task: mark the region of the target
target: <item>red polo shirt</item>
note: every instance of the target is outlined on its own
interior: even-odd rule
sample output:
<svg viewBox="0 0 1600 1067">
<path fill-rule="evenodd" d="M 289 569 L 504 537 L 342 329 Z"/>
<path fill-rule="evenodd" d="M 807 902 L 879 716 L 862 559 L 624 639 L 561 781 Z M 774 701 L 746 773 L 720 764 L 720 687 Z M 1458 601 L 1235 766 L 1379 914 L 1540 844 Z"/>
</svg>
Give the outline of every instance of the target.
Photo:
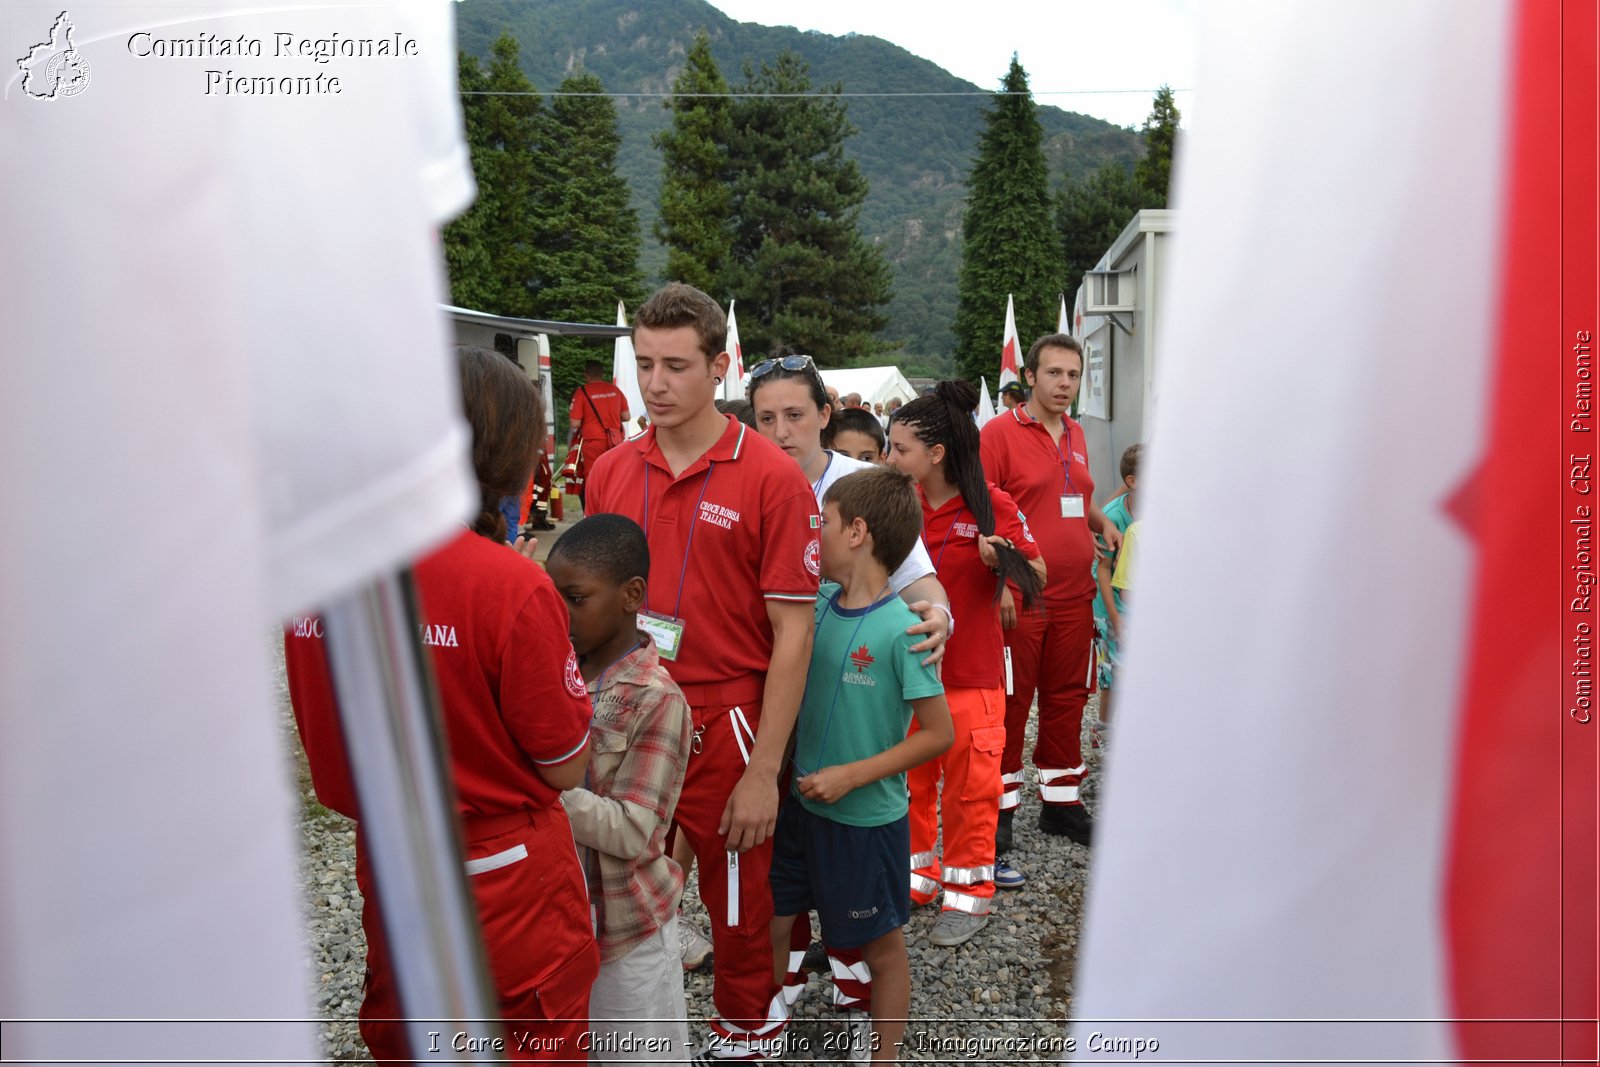
<svg viewBox="0 0 1600 1067">
<path fill-rule="evenodd" d="M 626 423 L 628 416 L 626 401 L 621 392 L 612 382 L 587 382 L 574 392 L 569 409 L 569 426 L 578 427 L 585 454 L 591 462 L 607 450 L 607 429 L 612 430 L 618 443 L 627 437 Z"/>
<path fill-rule="evenodd" d="M 959 493 L 934 510 L 918 486 L 923 516 L 923 540 L 960 626 L 948 642 L 940 673 L 947 686 L 998 688 L 1004 686 L 1002 639 L 995 573 L 982 562 L 978 549 L 976 520 Z M 988 487 L 995 518 L 995 533 L 1010 539 L 1028 559 L 1037 559 L 1041 554 L 1024 516 L 1010 496 L 990 483 Z"/>
<path fill-rule="evenodd" d="M 1047 569 L 1046 600 L 1060 602 L 1094 598 L 1096 584 L 1092 567 L 1095 557 L 1094 539 L 1088 528 L 1087 513 L 1095 487 L 1087 465 L 1085 433 L 1080 425 L 1063 415 L 1063 432 L 1059 447 L 1048 431 L 1021 405 L 990 420 L 981 430 L 981 458 L 986 477 L 1010 495 L 1023 512 L 1043 554 Z M 1069 494 L 1082 496 L 1085 517 L 1063 518 L 1062 497 Z"/>
<path fill-rule="evenodd" d="M 682 619 L 684 628 L 678 659 L 663 663 L 694 706 L 760 699 L 760 681 L 770 661 L 774 638 L 764 601 L 773 600 L 813 604 L 817 595 L 819 566 L 818 513 L 809 482 L 790 456 L 731 416 L 720 439 L 675 479 L 656 441 L 655 427 L 605 454 L 596 464 L 588 488 L 588 510 L 626 515 L 646 530 L 651 558 L 647 607 L 654 612 Z M 753 695 L 714 700 L 693 691 L 696 686 L 728 686 L 733 694 L 755 688 Z"/>
<path fill-rule="evenodd" d="M 545 572 L 505 546 L 465 531 L 416 565 L 415 573 L 421 600 L 423 643 L 429 647 L 439 688 L 460 815 L 470 818 L 541 809 L 557 802 L 560 793 L 537 776 L 535 764 L 556 765 L 578 755 L 589 741 L 590 704 L 570 643 L 566 607 Z M 284 634 L 291 698 L 319 798 L 328 807 L 350 816 L 356 814 L 325 657 L 320 620 L 310 617 L 292 620 Z"/>
</svg>

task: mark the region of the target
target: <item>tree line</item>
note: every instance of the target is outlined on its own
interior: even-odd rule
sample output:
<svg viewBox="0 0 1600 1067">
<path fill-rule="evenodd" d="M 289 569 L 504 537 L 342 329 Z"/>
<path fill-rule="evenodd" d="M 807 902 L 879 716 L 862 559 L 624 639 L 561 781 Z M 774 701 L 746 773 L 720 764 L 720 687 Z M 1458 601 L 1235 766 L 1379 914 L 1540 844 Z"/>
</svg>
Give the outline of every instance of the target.
<svg viewBox="0 0 1600 1067">
<path fill-rule="evenodd" d="M 843 150 L 854 131 L 837 84 L 814 88 L 805 61 L 786 49 L 772 63 L 744 64 L 738 95 L 716 65 L 706 32 L 699 32 L 665 101 L 671 124 L 654 139 L 663 159 L 656 235 L 667 250 L 666 277 L 693 283 L 725 303 L 737 297 L 744 350 L 756 356 L 783 346 L 815 354 L 825 366 L 867 365 L 904 346 L 883 335 L 894 277 L 882 250 L 862 237 L 859 223 L 868 182 Z M 615 106 L 597 76 L 580 70 L 566 77 L 547 103 L 524 74 L 516 39 L 505 31 L 492 45 L 486 66 L 463 51 L 459 65 L 466 133 L 480 192 L 472 208 L 443 233 L 453 302 L 516 317 L 610 322 L 618 300 L 634 306 L 647 288 L 639 265 L 640 225 L 617 165 L 620 140 Z M 1058 294 L 1069 293 L 1137 209 L 1164 205 L 1179 114 L 1164 86 L 1143 132 L 1148 152 L 1132 171 L 1116 163 L 1051 191 L 1043 153 L 1043 135 L 1024 72 L 1014 57 L 1002 87 L 1019 95 L 997 96 L 987 112 L 968 189 L 956 324 L 956 372 L 973 380 L 996 371 L 1006 295 L 1015 294 L 1019 332 L 1026 338 L 1054 328 Z M 582 361 L 602 353 L 591 341 L 552 339 L 554 389 L 563 396 L 582 382 Z"/>
</svg>

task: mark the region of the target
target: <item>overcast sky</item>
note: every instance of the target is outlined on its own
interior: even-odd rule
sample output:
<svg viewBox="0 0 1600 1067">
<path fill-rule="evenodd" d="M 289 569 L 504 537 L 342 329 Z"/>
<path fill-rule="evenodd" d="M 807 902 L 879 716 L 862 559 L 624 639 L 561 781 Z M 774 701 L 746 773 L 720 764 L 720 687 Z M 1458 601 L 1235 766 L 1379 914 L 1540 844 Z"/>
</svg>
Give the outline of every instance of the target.
<svg viewBox="0 0 1600 1067">
<path fill-rule="evenodd" d="M 1198 0 L 993 0 L 980 4 L 942 0 L 757 0 L 710 0 L 711 4 L 737 20 L 770 25 L 787 25 L 839 35 L 854 32 L 882 37 L 984 88 L 996 88 L 1015 51 L 1040 102 L 1099 117 L 1120 125 L 1140 125 L 1149 113 L 1152 91 L 1163 82 L 1178 90 L 1177 102 L 1187 129 L 1194 106 L 1195 43 Z M 1088 93 L 1084 90 L 1138 90 L 1131 93 Z"/>
</svg>

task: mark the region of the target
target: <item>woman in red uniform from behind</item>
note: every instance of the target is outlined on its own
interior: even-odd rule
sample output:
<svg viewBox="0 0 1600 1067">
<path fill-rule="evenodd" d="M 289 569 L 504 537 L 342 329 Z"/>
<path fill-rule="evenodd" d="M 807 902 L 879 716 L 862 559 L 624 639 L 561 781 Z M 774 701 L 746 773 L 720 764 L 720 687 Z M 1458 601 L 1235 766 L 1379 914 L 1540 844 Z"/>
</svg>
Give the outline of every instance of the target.
<svg viewBox="0 0 1600 1067">
<path fill-rule="evenodd" d="M 507 1022 L 504 1056 L 517 1060 L 581 1059 L 576 1040 L 587 1031 L 588 991 L 599 969 L 584 878 L 559 794 L 581 783 L 588 758 L 589 703 L 568 637 L 566 608 L 544 571 L 505 543 L 506 528 L 497 501 L 527 484 L 545 425 L 537 393 L 516 366 L 495 351 L 457 348 L 464 407 L 473 432 L 473 457 L 482 503 L 473 525 L 417 564 L 415 573 L 442 709 L 470 876 L 502 1016 Z M 291 696 L 319 798 L 342 813 L 356 817 L 316 620 L 297 620 L 285 634 Z M 362 917 L 369 944 L 366 994 L 361 1008 L 362 1034 L 376 1060 L 410 1060 L 401 1026 L 379 1022 L 403 1017 L 378 909 L 381 887 L 375 886 L 357 821 L 357 876 L 367 904 Z"/>
</svg>

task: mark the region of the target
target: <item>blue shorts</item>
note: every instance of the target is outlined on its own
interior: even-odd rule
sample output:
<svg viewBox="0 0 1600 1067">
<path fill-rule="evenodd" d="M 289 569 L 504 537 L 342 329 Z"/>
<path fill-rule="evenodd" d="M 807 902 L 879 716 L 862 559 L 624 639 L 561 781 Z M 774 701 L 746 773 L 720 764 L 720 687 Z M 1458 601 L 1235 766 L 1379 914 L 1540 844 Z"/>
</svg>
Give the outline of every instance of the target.
<svg viewBox="0 0 1600 1067">
<path fill-rule="evenodd" d="M 835 949 L 858 948 L 907 924 L 910 910 L 910 840 L 908 815 L 886 825 L 864 827 L 842 824 L 815 814 L 791 795 L 785 798 L 776 829 L 770 875 L 775 915 L 798 915 L 814 909 L 819 915 L 822 943 Z"/>
<path fill-rule="evenodd" d="M 1095 618 L 1097 634 L 1095 645 L 1096 649 L 1098 688 L 1102 691 L 1108 691 L 1114 688 L 1115 676 L 1120 666 L 1120 652 L 1117 639 L 1110 625 L 1109 616 L 1097 615 Z M 1120 612 L 1124 626 L 1127 619 L 1127 612 L 1125 608 Z"/>
</svg>

